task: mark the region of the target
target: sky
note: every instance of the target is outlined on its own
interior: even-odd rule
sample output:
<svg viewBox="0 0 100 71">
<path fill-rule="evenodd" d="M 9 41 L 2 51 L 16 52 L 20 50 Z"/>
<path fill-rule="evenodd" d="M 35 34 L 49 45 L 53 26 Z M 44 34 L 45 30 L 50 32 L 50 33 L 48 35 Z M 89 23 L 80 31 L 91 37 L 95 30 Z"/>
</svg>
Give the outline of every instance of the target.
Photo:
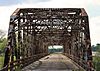
<svg viewBox="0 0 100 71">
<path fill-rule="evenodd" d="M 8 30 L 9 23 L 10 17 L 10 16 L 16 9 L 17 8 L 84 8 L 88 14 L 89 18 L 90 33 L 91 41 L 92 45 L 94 45 L 98 43 L 100 43 L 100 0 L 0 0 L 0 29 L 7 32 Z"/>
</svg>

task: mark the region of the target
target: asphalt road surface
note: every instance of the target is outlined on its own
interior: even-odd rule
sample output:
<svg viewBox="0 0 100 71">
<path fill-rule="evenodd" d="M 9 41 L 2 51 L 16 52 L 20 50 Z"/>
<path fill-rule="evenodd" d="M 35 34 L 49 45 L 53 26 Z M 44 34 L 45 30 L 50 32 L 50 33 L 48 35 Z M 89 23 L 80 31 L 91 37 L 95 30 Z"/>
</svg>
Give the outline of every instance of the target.
<svg viewBox="0 0 100 71">
<path fill-rule="evenodd" d="M 78 65 L 77 67 L 68 57 L 67 57 L 62 54 L 58 53 L 54 53 L 56 54 L 51 54 L 41 59 L 40 60 L 33 63 L 22 69 L 22 71 L 79 71 Z"/>
</svg>

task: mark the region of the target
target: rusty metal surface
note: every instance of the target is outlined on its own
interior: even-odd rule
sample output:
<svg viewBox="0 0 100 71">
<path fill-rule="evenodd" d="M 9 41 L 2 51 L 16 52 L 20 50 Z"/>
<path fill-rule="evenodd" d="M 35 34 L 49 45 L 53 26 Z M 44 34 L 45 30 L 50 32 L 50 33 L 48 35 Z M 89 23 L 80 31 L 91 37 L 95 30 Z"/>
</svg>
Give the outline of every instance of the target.
<svg viewBox="0 0 100 71">
<path fill-rule="evenodd" d="M 10 45 L 10 49 L 11 55 L 10 54 L 11 60 L 12 61 L 14 61 L 14 56 L 16 56 L 16 60 L 19 59 L 32 56 L 36 54 L 47 53 L 48 53 L 48 46 L 51 45 L 63 45 L 64 49 L 64 53 L 70 58 L 74 61 L 76 62 L 85 69 L 89 71 L 91 71 L 93 66 L 92 64 L 92 60 L 91 45 L 89 27 L 88 16 L 85 10 L 86 9 L 80 8 L 19 8 L 11 15 L 10 20 L 8 35 L 8 41 Z M 13 65 L 14 64 L 10 65 L 13 66 Z"/>
</svg>

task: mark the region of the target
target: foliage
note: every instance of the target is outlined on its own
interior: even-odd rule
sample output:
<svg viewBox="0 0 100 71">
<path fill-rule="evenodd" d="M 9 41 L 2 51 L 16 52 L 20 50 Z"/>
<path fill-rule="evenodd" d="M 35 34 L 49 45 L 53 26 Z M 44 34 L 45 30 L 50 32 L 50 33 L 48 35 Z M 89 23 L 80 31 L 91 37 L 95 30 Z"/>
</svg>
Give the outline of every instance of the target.
<svg viewBox="0 0 100 71">
<path fill-rule="evenodd" d="M 94 45 L 92 45 L 92 51 L 94 51 L 94 52 L 99 50 L 100 52 L 100 44 L 96 44 L 96 46 Z"/>
<path fill-rule="evenodd" d="M 97 46 L 92 46 L 92 50 L 96 52 L 97 52 L 95 56 L 93 58 L 94 68 L 95 66 L 96 71 L 100 71 L 100 44 L 95 45 Z"/>
<path fill-rule="evenodd" d="M 0 69 L 3 67 L 4 57 L 5 56 L 0 56 Z"/>
<path fill-rule="evenodd" d="M 96 71 L 100 71 L 100 57 L 95 56 L 94 58 L 93 56 L 93 60 L 94 66 L 96 70 Z"/>
<path fill-rule="evenodd" d="M 5 45 L 6 47 L 7 40 L 8 39 L 4 38 L 3 38 L 1 43 L 0 41 L 0 52 L 3 53 L 4 51 Z"/>
<path fill-rule="evenodd" d="M 4 47 L 6 46 L 7 40 L 5 37 L 5 31 L 4 33 L 1 29 L 0 31 L 0 54 L 4 52 Z"/>
<path fill-rule="evenodd" d="M 2 42 L 2 40 L 4 37 L 5 35 L 5 31 L 4 33 L 1 29 L 0 32 L 0 42 Z"/>
</svg>

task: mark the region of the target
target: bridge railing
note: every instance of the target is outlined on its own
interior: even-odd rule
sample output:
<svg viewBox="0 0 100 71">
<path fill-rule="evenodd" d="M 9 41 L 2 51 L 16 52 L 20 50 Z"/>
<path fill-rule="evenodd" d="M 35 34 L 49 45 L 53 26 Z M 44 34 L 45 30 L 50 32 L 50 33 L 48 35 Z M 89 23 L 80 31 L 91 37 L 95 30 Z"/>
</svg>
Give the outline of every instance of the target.
<svg viewBox="0 0 100 71">
<path fill-rule="evenodd" d="M 9 71 L 7 70 L 13 71 L 17 69 L 18 67 L 22 68 L 32 63 L 33 62 L 34 62 L 47 55 L 49 54 L 45 53 L 41 53 L 43 54 L 38 54 L 28 57 L 20 59 L 18 59 L 15 61 L 11 62 L 0 70 L 1 71 Z"/>
<path fill-rule="evenodd" d="M 87 71 L 89 70 L 93 71 L 97 71 L 92 67 L 90 67 L 88 66 L 86 61 L 77 57 L 74 56 L 74 57 L 70 55 L 69 55 L 66 53 L 63 54 L 68 57 L 73 61 L 79 66 L 83 69 Z"/>
</svg>

